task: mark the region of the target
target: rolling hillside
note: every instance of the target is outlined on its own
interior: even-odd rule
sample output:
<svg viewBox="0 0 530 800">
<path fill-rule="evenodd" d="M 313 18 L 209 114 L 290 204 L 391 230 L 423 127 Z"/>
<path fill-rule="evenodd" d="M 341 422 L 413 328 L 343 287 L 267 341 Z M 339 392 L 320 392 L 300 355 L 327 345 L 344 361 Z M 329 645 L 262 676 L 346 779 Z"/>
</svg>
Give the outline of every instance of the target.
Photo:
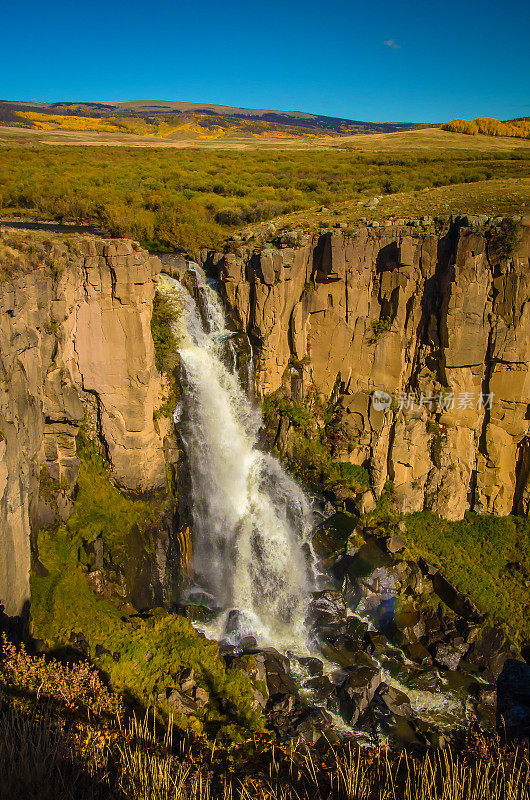
<svg viewBox="0 0 530 800">
<path fill-rule="evenodd" d="M 141 102 L 127 101 L 111 103 L 37 103 L 0 101 L 0 125 L 45 130 L 71 130 L 151 136 L 163 139 L 180 138 L 219 138 L 235 136 L 288 138 L 334 136 L 373 133 L 386 133 L 424 127 L 411 123 L 375 123 L 296 112 L 284 112 L 262 109 L 247 109 L 216 105 L 165 101 Z"/>
</svg>

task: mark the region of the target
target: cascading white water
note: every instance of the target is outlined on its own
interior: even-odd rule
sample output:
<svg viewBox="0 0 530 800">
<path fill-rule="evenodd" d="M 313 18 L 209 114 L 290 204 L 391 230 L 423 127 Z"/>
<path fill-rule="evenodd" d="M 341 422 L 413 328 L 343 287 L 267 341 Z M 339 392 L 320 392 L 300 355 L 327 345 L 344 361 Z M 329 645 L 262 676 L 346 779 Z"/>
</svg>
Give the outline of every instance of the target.
<svg viewBox="0 0 530 800">
<path fill-rule="evenodd" d="M 178 334 L 181 369 L 182 397 L 174 416 L 187 452 L 191 475 L 194 524 L 194 547 L 193 564 L 196 578 L 225 612 L 219 618 L 217 637 L 222 636 L 227 619 L 233 640 L 252 633 L 260 643 L 307 651 L 305 619 L 312 579 L 308 540 L 312 522 L 311 508 L 302 490 L 274 458 L 256 448 L 261 418 L 240 384 L 233 349 L 230 360 L 225 357 L 230 336 L 220 301 L 200 268 L 194 265 L 200 309 L 184 285 L 166 276 L 161 277 L 158 289 L 177 298 L 181 310 Z M 231 609 L 237 609 L 238 615 L 227 615 Z"/>
</svg>

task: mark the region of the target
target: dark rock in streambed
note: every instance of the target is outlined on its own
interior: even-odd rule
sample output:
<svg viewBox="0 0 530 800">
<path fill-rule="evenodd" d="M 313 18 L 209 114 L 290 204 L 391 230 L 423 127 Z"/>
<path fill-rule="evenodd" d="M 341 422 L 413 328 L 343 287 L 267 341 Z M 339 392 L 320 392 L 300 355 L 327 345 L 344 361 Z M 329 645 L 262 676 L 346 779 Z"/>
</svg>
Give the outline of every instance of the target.
<svg viewBox="0 0 530 800">
<path fill-rule="evenodd" d="M 523 738 L 530 737 L 530 666 L 522 661 L 507 659 L 504 664 L 503 669 L 497 681 L 497 728 L 501 734 L 506 735 L 508 739 Z"/>
<path fill-rule="evenodd" d="M 495 684 L 474 683 L 470 685 L 469 690 L 471 698 L 471 704 L 478 722 L 481 726 L 491 730 L 495 730 L 497 723 L 497 688 Z"/>
<path fill-rule="evenodd" d="M 369 586 L 373 586 L 375 591 L 377 591 L 377 585 L 384 589 L 388 583 L 393 587 L 395 583 L 395 577 L 391 573 L 394 563 L 393 559 L 383 551 L 375 541 L 371 540 L 362 545 L 362 546 L 354 556 L 349 557 L 345 565 L 347 573 L 352 580 L 364 581 Z"/>
<path fill-rule="evenodd" d="M 422 614 L 409 602 L 401 602 L 394 605 L 394 613 L 391 618 L 387 621 L 383 628 L 385 633 L 393 643 L 400 647 L 404 647 L 411 643 L 419 641 L 426 631 L 426 626 Z"/>
<path fill-rule="evenodd" d="M 378 668 L 368 667 L 361 667 L 352 671 L 346 678 L 338 690 L 339 705 L 340 713 L 344 720 L 351 725 L 355 724 L 359 717 L 368 707 L 374 696 L 376 690 L 381 683 L 381 676 Z"/>
<path fill-rule="evenodd" d="M 268 724 L 282 738 L 298 738 L 310 745 L 316 744 L 322 737 L 329 735 L 333 717 L 323 708 L 305 704 L 297 695 L 288 695 L 278 695 L 270 698 L 266 708 Z"/>
<path fill-rule="evenodd" d="M 225 625 L 225 634 L 229 635 L 235 633 L 239 633 L 242 629 L 244 625 L 245 621 L 245 615 L 240 610 L 236 609 L 231 609 L 228 614 Z"/>
<path fill-rule="evenodd" d="M 212 621 L 218 612 L 211 609 L 206 606 L 197 604 L 190 603 L 183 605 L 177 605 L 173 611 L 178 614 L 187 618 L 193 623 L 207 623 Z"/>
<path fill-rule="evenodd" d="M 303 688 L 308 689 L 311 693 L 311 699 L 313 703 L 324 704 L 332 711 L 338 712 L 338 702 L 335 684 L 329 679 L 327 675 L 318 675 L 313 678 L 310 678 L 304 682 Z"/>
<path fill-rule="evenodd" d="M 312 538 L 313 549 L 318 557 L 325 558 L 334 553 L 344 552 L 346 542 L 358 525 L 358 518 L 342 512 L 338 512 L 330 516 L 318 525 L 314 530 Z"/>
<path fill-rule="evenodd" d="M 336 625 L 340 624 L 346 620 L 346 609 L 343 596 L 339 590 L 325 589 L 325 590 L 315 593 L 309 607 L 308 616 L 309 620 L 316 626 L 323 626 Z"/>
<path fill-rule="evenodd" d="M 415 717 L 410 704 L 410 698 L 403 692 L 383 682 L 378 688 L 374 696 L 374 701 L 388 710 L 391 714 L 408 719 Z"/>
<path fill-rule="evenodd" d="M 315 657 L 309 656 L 294 656 L 300 665 L 307 671 L 310 676 L 322 675 L 323 671 L 323 664 L 321 660 Z"/>
<path fill-rule="evenodd" d="M 461 592 L 443 576 L 439 570 L 434 571 L 431 565 L 420 559 L 420 565 L 424 574 L 430 578 L 435 592 L 442 601 L 457 614 L 465 619 L 472 621 L 479 622 L 484 619 L 477 607 L 466 595 Z"/>
<path fill-rule="evenodd" d="M 239 648 L 238 648 L 233 644 L 225 640 L 221 640 L 219 644 L 219 650 L 220 654 L 225 660 L 233 655 L 240 652 Z"/>
<path fill-rule="evenodd" d="M 345 629 L 345 634 L 356 640 L 359 644 L 359 647 L 366 645 L 368 633 L 369 624 L 365 621 L 353 616 L 347 618 Z"/>
<path fill-rule="evenodd" d="M 257 646 L 257 639 L 253 636 L 248 635 L 244 637 L 238 641 L 238 648 L 244 652 L 248 650 L 254 650 Z"/>
<path fill-rule="evenodd" d="M 433 667 L 425 669 L 416 668 L 411 668 L 403 682 L 411 689 L 418 691 L 439 692 L 445 685 L 437 670 Z"/>
<path fill-rule="evenodd" d="M 438 643 L 434 650 L 434 657 L 436 662 L 440 665 L 450 670 L 454 671 L 458 669 L 461 660 L 469 649 L 469 645 L 459 637 L 451 641 Z"/>
<path fill-rule="evenodd" d="M 311 707 L 302 712 L 298 718 L 292 723 L 293 735 L 310 745 L 315 745 L 323 735 L 327 733 L 332 723 L 332 717 L 324 709 L 320 708 Z"/>
<path fill-rule="evenodd" d="M 344 667 L 349 667 L 354 663 L 356 655 L 360 652 L 364 654 L 360 649 L 356 641 L 346 636 L 340 636 L 331 643 L 322 643 L 321 648 L 321 652 L 325 658 L 334 663 Z"/>
<path fill-rule="evenodd" d="M 373 632 L 369 632 L 367 635 L 365 645 L 365 649 L 367 653 L 375 655 L 381 655 L 386 652 L 391 646 L 386 636 L 383 634 Z"/>
<path fill-rule="evenodd" d="M 369 541 L 352 557 L 345 557 L 340 563 L 341 575 L 339 576 L 344 582 L 344 598 L 350 608 L 367 614 L 375 621 L 376 625 L 383 624 L 393 616 L 395 597 L 402 583 L 398 574 L 397 565 L 389 555 L 380 549 L 375 542 Z"/>
<path fill-rule="evenodd" d="M 431 655 L 425 646 L 419 642 L 413 642 L 404 647 L 406 653 L 412 661 L 423 666 L 428 666 L 432 664 L 432 659 Z"/>
<path fill-rule="evenodd" d="M 256 677 L 260 680 L 265 680 L 268 692 L 271 698 L 275 696 L 290 695 L 297 696 L 297 688 L 290 671 L 290 666 L 289 659 L 270 646 L 269 648 L 259 649 L 248 649 L 241 657 L 242 662 L 250 656 L 254 656 L 257 664 L 262 665 L 264 672 L 264 676 L 260 667 Z"/>
</svg>

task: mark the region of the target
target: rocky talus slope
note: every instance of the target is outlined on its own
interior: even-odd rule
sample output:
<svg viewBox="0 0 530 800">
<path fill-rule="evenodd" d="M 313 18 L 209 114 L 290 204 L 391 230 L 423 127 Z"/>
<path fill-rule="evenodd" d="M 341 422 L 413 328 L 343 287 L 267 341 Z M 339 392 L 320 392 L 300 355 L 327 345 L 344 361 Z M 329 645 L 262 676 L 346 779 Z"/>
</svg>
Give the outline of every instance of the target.
<svg viewBox="0 0 530 800">
<path fill-rule="evenodd" d="M 245 328 L 258 350 L 257 387 L 264 395 L 286 387 L 301 398 L 313 389 L 326 398 L 338 396 L 343 440 L 337 454 L 340 460 L 370 467 L 376 496 L 380 494 L 389 478 L 393 483 L 401 512 L 429 509 L 449 519 L 461 519 L 466 509 L 503 515 L 513 512 L 528 514 L 530 503 L 530 270 L 530 226 L 475 217 L 365 225 L 354 229 L 332 229 L 313 236 L 296 230 L 278 235 L 271 228 L 266 242 L 239 241 L 234 253 L 202 253 L 203 262 L 218 275 L 236 327 Z M 392 395 L 392 406 L 378 409 L 372 397 L 376 389 Z"/>
<path fill-rule="evenodd" d="M 160 404 L 161 380 L 155 366 L 150 324 L 159 261 L 131 242 L 72 237 L 53 242 L 27 234 L 6 234 L 0 239 L 2 276 L 0 287 L 0 554 L 0 598 L 9 614 L 18 614 L 29 597 L 31 535 L 42 525 L 69 518 L 79 467 L 75 438 L 85 419 L 102 442 L 116 484 L 127 490 L 144 491 L 166 486 L 163 442 L 153 423 L 153 410 Z M 46 487 L 57 488 L 50 503 Z"/>
</svg>

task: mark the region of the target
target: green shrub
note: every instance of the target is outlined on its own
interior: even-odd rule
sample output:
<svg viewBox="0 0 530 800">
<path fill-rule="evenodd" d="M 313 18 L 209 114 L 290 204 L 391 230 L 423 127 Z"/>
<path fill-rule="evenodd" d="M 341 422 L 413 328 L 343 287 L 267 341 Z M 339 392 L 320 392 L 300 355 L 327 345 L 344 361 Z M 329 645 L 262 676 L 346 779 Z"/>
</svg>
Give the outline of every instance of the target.
<svg viewBox="0 0 530 800">
<path fill-rule="evenodd" d="M 392 326 L 392 321 L 390 317 L 382 317 L 378 320 L 372 321 L 371 325 L 372 329 L 373 340 L 376 342 L 380 340 L 383 335 L 391 330 Z"/>
<path fill-rule="evenodd" d="M 174 331 L 174 327 L 179 313 L 172 298 L 157 290 L 154 297 L 151 324 L 151 330 L 154 346 L 156 367 L 160 373 L 171 373 L 176 364 L 177 356 L 177 343 Z"/>
<path fill-rule="evenodd" d="M 304 482 L 320 491 L 324 488 L 336 491 L 340 489 L 355 493 L 364 491 L 370 487 L 370 475 L 366 468 L 337 460 L 333 453 L 338 439 L 337 426 L 333 426 L 333 404 L 322 404 L 319 400 L 311 399 L 304 401 L 286 397 L 272 395 L 264 399 L 262 405 L 264 420 L 268 428 L 273 431 L 277 429 L 279 417 L 287 417 L 292 427 L 289 446 L 286 452 L 280 454 L 292 472 L 299 476 Z"/>
<path fill-rule="evenodd" d="M 420 156 L 415 153 L 359 153 L 346 145 L 328 150 L 264 150 L 231 151 L 114 147 L 91 147 L 0 148 L 0 171 L 1 175 L 0 210 L 8 214 L 19 211 L 57 220 L 82 221 L 104 226 L 112 235 L 134 238 L 153 251 L 186 250 L 194 255 L 200 247 L 218 247 L 236 224 L 260 222 L 282 214 L 387 192 L 420 190 L 428 187 L 480 180 L 519 177 L 529 156 L 523 152 L 511 159 L 505 153 L 431 150 Z"/>
<path fill-rule="evenodd" d="M 520 223 L 510 218 L 504 218 L 500 225 L 490 231 L 488 242 L 488 246 L 489 252 L 493 259 L 497 261 L 505 260 L 512 255 L 520 240 L 522 227 Z"/>
</svg>

